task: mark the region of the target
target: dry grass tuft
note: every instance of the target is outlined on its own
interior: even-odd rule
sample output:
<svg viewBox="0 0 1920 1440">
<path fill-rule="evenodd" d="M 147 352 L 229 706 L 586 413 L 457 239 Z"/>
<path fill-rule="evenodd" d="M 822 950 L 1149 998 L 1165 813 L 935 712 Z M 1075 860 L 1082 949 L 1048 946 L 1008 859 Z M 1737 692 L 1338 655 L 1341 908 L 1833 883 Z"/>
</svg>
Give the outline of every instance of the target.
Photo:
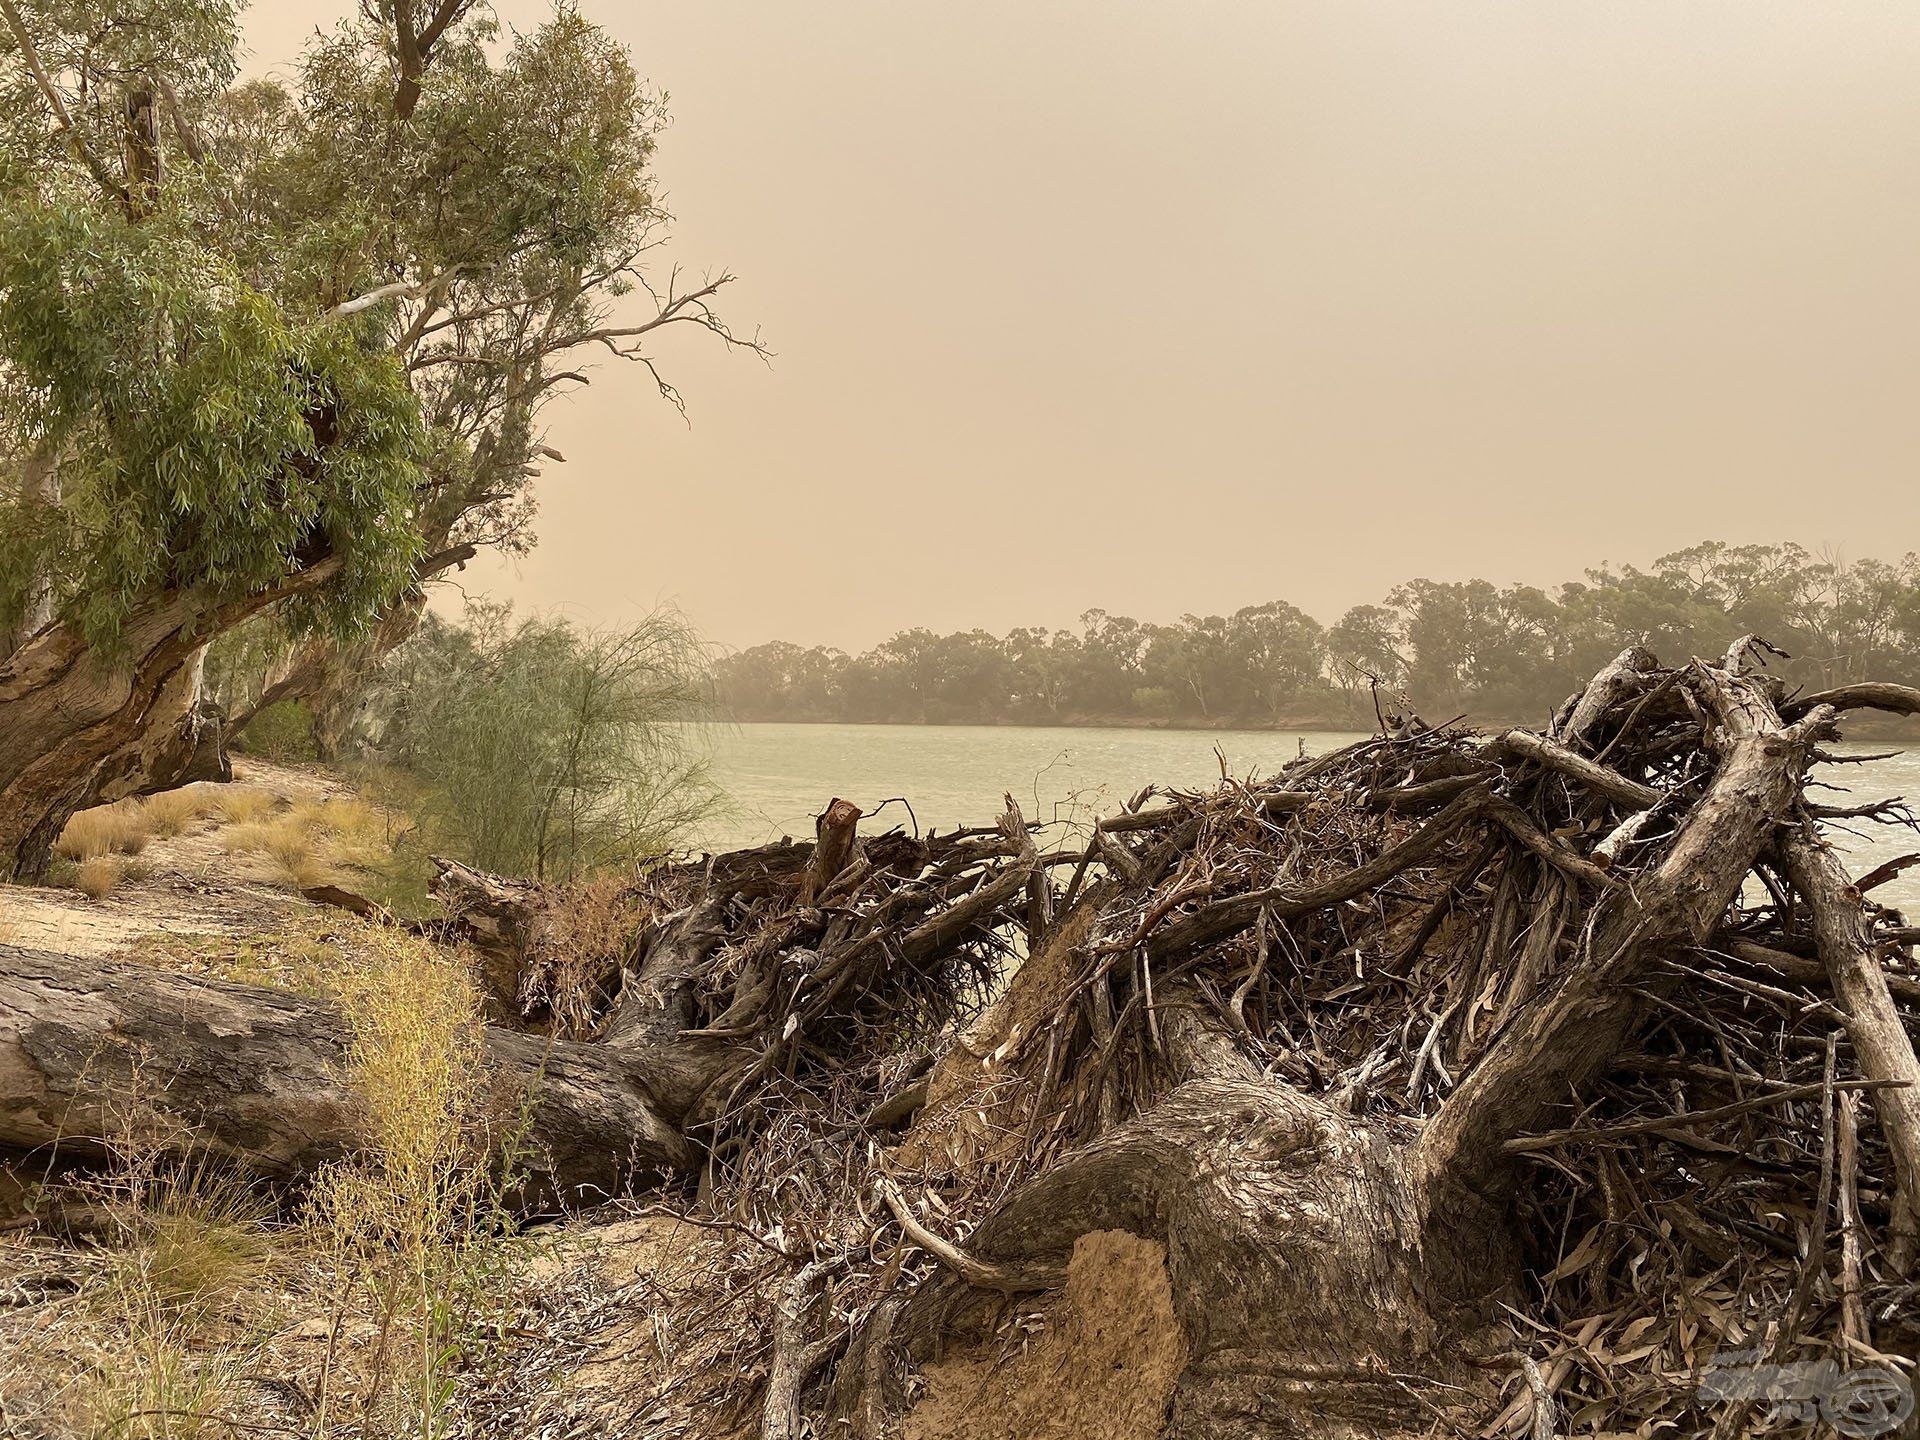
<svg viewBox="0 0 1920 1440">
<path fill-rule="evenodd" d="M 55 845 L 56 853 L 78 863 L 114 853 L 136 854 L 146 846 L 152 827 L 139 801 L 122 801 L 80 812 L 71 817 Z"/>
<path fill-rule="evenodd" d="M 193 1326 L 211 1320 L 265 1274 L 272 1254 L 267 1227 L 272 1207 L 236 1177 L 192 1173 L 176 1176 L 113 1207 L 123 1246 L 113 1257 L 113 1279 L 118 1289 L 158 1312 Z"/>
<path fill-rule="evenodd" d="M 270 822 L 251 821 L 227 826 L 221 830 L 218 839 L 220 849 L 230 854 L 250 853 L 264 850 L 277 826 Z"/>
<path fill-rule="evenodd" d="M 246 1346 L 226 1343 L 230 1324 L 245 1319 L 251 1293 L 267 1273 L 272 1257 L 268 1204 L 237 1179 L 184 1171 L 160 1172 L 157 1181 L 147 1179 L 152 1161 L 135 1160 L 106 1203 L 118 1244 L 107 1255 L 103 1273 L 86 1296 L 112 1341 L 80 1388 L 80 1406 L 91 1433 L 174 1438 L 222 1435 L 232 1428 L 220 1417 L 233 1414 L 245 1403 L 239 1385 Z"/>
<path fill-rule="evenodd" d="M 98 854 L 80 862 L 73 870 L 70 883 L 72 887 L 94 901 L 101 901 L 114 891 L 126 876 L 126 867 L 120 856 L 109 854 Z"/>
<path fill-rule="evenodd" d="M 245 1411 L 240 1364 L 224 1351 L 198 1352 L 167 1331 L 135 1331 L 129 1335 L 127 1347 L 110 1352 L 82 1382 L 77 1396 L 83 1433 L 93 1437 L 126 1437 L 130 1440 L 223 1440 L 237 1431 L 224 1416 Z"/>
<path fill-rule="evenodd" d="M 153 834 L 160 838 L 172 838 L 181 834 L 215 810 L 215 797 L 208 792 L 214 787 L 203 784 L 194 784 L 148 797 L 143 803 L 143 809 Z"/>
<path fill-rule="evenodd" d="M 342 868 L 377 870 L 386 862 L 390 846 L 388 818 L 378 810 L 358 799 L 303 800 L 281 813 L 230 826 L 220 836 L 221 847 L 229 853 L 258 854 L 268 862 L 265 878 L 290 888 L 304 889 L 336 881 Z"/>
<path fill-rule="evenodd" d="M 0 1430 L 8 1434 L 185 1440 L 237 1434 L 236 1421 L 257 1407 L 245 1379 L 257 1371 L 276 1258 L 270 1203 L 236 1176 L 164 1159 L 156 1141 L 142 1136 L 131 1098 L 122 1135 L 112 1144 L 113 1166 L 70 1187 L 73 1197 L 82 1200 L 100 1247 L 78 1252 L 77 1292 L 0 1345 L 0 1394 L 7 1398 Z"/>
<path fill-rule="evenodd" d="M 281 798 L 269 791 L 260 788 L 226 785 L 218 787 L 217 795 L 212 797 L 211 809 L 223 825 L 239 825 L 259 820 L 279 808 Z"/>
<path fill-rule="evenodd" d="M 222 849 L 230 853 L 257 854 L 265 861 L 264 879 L 298 891 L 330 882 L 335 872 L 325 839 L 297 820 L 291 812 L 268 820 L 255 821 L 230 827 L 219 836 Z"/>
</svg>

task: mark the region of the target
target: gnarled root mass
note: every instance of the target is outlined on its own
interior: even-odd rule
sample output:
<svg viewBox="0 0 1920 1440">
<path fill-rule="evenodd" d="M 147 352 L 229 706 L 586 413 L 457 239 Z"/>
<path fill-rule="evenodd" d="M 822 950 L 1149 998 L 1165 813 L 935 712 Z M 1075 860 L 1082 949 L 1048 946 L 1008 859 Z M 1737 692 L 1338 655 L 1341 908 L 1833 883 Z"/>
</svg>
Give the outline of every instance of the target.
<svg viewBox="0 0 1920 1440">
<path fill-rule="evenodd" d="M 1617 659 L 1540 734 L 1404 728 L 1250 782 L 1156 796 L 1065 840 L 1026 824 L 1011 801 L 997 825 L 945 835 L 859 834 L 860 812 L 836 801 L 815 838 L 656 868 L 610 896 L 510 885 L 449 865 L 442 886 L 482 953 L 502 1032 L 533 1030 L 610 1095 L 631 1089 L 637 1152 L 676 1169 L 667 1200 L 701 1222 L 742 1232 L 762 1306 L 727 1312 L 733 1364 L 675 1378 L 671 1401 L 688 1433 L 960 1435 L 912 1409 L 922 1362 L 1067 1283 L 1081 1241 L 1124 1231 L 1161 1255 L 1179 1344 L 1158 1347 L 1152 1430 L 1178 1439 L 1369 1434 L 1551 1435 L 1561 1429 L 1743 1434 L 1767 1422 L 1760 1364 L 1804 1377 L 1801 1418 L 1894 1434 L 1917 1341 L 1914 1256 L 1920 1233 L 1920 988 L 1906 922 L 1849 879 L 1819 833 L 1841 815 L 1809 800 L 1807 775 L 1847 706 L 1920 703 L 1900 685 L 1791 702 L 1745 641 L 1719 663 L 1665 667 L 1639 647 Z M 55 1073 L 82 1037 L 41 1044 L 0 1025 L 0 1144 L 45 1144 L 52 1108 L 21 1097 L 74 1082 Z M 554 1147 L 539 1195 L 583 1201 L 652 1173 L 638 1164 L 613 1174 L 578 1147 Z M 244 1156 L 244 1127 L 208 1114 L 202 1128 Z M 687 1335 L 718 1310 L 701 1303 L 663 1331 Z M 1850 818 L 1911 823 L 1894 802 Z"/>
</svg>

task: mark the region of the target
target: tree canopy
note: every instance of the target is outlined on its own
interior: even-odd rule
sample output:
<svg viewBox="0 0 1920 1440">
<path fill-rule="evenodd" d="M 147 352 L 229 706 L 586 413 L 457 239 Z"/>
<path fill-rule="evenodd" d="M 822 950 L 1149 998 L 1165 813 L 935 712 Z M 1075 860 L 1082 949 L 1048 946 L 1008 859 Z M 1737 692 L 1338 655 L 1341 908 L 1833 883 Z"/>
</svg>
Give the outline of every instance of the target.
<svg viewBox="0 0 1920 1440">
<path fill-rule="evenodd" d="M 529 33 L 508 33 L 474 0 L 381 0 L 316 36 L 288 78 L 236 82 L 239 30 L 232 0 L 4 0 L 0 5 L 0 376 L 8 415 L 0 456 L 9 543 L 0 552 L 0 604 L 18 610 L 51 579 L 57 610 L 103 635 L 147 586 L 203 585 L 211 596 L 264 588 L 328 550 L 343 560 L 326 596 L 289 618 L 351 629 L 409 585 L 486 545 L 522 550 L 532 543 L 532 480 L 555 453 L 539 429 L 545 403 L 586 380 L 587 352 L 645 365 L 668 400 L 679 402 L 648 348 L 660 328 L 693 323 L 738 344 L 711 307 L 726 274 L 689 284 L 649 269 L 668 222 L 650 167 L 666 110 L 619 44 L 565 3 Z M 36 455 L 59 470 L 56 490 L 30 483 Z"/>
<path fill-rule="evenodd" d="M 1736 546 L 1710 541 L 1662 557 L 1649 568 L 1597 569 L 1550 592 L 1534 586 L 1416 579 L 1394 587 L 1380 603 L 1354 606 L 1329 627 L 1282 601 L 1161 624 L 1089 609 L 1077 630 L 1022 627 L 1001 638 L 976 630 L 941 636 L 923 629 L 903 632 L 862 654 L 774 641 L 727 656 L 717 667 L 723 695 L 740 719 L 959 723 L 1144 721 L 1208 725 L 1373 724 L 1374 681 L 1392 709 L 1404 694 L 1430 722 L 1462 714 L 1501 720 L 1540 719 L 1621 647 L 1641 640 L 1666 654 L 1718 655 L 1741 633 L 1758 633 L 1796 657 L 1787 671 L 1821 686 L 1857 680 L 1871 673 L 1911 675 L 1920 664 L 1920 558 L 1836 562 L 1791 543 Z"/>
<path fill-rule="evenodd" d="M 29 599 L 29 578 L 51 574 L 69 614 L 95 643 L 110 640 L 133 604 L 156 591 L 198 586 L 214 604 L 269 589 L 303 565 L 333 557 L 340 572 L 327 586 L 299 599 L 301 617 L 349 629 L 408 582 L 422 542 L 412 514 L 425 436 L 401 369 L 391 356 L 364 347 L 340 325 L 298 320 L 174 223 L 139 224 L 111 210 L 15 193 L 0 208 L 0 397 L 11 447 L 58 454 L 61 494 L 56 505 L 22 487 L 0 496 L 0 629 L 13 624 Z"/>
</svg>

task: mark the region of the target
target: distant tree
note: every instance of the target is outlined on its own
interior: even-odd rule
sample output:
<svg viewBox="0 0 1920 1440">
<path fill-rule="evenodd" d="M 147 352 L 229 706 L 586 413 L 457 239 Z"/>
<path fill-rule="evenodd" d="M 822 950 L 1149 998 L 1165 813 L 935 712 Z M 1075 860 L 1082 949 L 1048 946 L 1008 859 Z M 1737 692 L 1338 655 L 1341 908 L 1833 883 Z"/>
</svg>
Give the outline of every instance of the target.
<svg viewBox="0 0 1920 1440">
<path fill-rule="evenodd" d="M 1910 554 L 1896 564 L 1868 559 L 1838 571 L 1832 603 L 1827 611 L 1821 652 L 1808 658 L 1818 665 L 1823 686 L 1864 675 L 1901 673 L 1912 668 L 1913 657 L 1920 652 L 1920 559 Z"/>
<path fill-rule="evenodd" d="M 1072 689 L 1074 710 L 1087 715 L 1123 715 L 1128 713 L 1132 695 L 1143 683 L 1142 663 L 1150 638 L 1139 622 L 1126 616 L 1114 616 L 1101 609 L 1090 609 L 1081 616 L 1082 642 L 1079 651 L 1080 662 Z"/>
<path fill-rule="evenodd" d="M 715 675 L 735 717 L 748 720 L 768 719 L 819 720 L 839 718 L 838 680 L 847 658 L 843 652 L 821 647 L 807 648 L 776 640 L 725 657 L 716 662 Z"/>
<path fill-rule="evenodd" d="M 1400 648 L 1403 642 L 1399 629 L 1399 616 L 1385 606 L 1363 605 L 1350 608 L 1326 634 L 1329 678 L 1341 696 L 1346 715 L 1352 721 L 1372 720 L 1372 696 L 1376 683 L 1394 692 L 1405 685 L 1407 666 Z"/>
<path fill-rule="evenodd" d="M 1188 615 L 1171 624 L 1145 623 L 1097 609 L 1084 612 L 1079 633 L 1019 627 L 1000 640 L 979 630 L 942 635 L 923 629 L 903 632 L 860 656 L 780 645 L 758 646 L 722 665 L 723 682 L 741 716 L 921 721 L 1142 719 L 1159 722 L 1272 724 L 1290 717 L 1371 726 L 1376 683 L 1385 709 L 1399 710 L 1403 692 L 1432 721 L 1464 715 L 1490 720 L 1540 719 L 1625 645 L 1645 640 L 1663 653 L 1717 656 L 1741 632 L 1774 637 L 1800 657 L 1786 673 L 1825 685 L 1869 674 L 1910 674 L 1920 660 L 1920 558 L 1840 564 L 1790 544 L 1733 547 L 1710 542 L 1661 557 L 1649 569 L 1595 570 L 1550 592 L 1534 586 L 1416 579 L 1393 588 L 1383 604 L 1352 607 L 1329 629 L 1282 600 L 1246 607 L 1226 617 Z"/>
<path fill-rule="evenodd" d="M 1237 610 L 1228 623 L 1239 701 L 1235 712 L 1248 719 L 1268 721 L 1279 718 L 1290 705 L 1318 696 L 1324 666 L 1325 636 L 1319 623 L 1299 609 L 1281 600 Z"/>
<path fill-rule="evenodd" d="M 1081 640 L 1067 631 L 1052 631 L 1045 628 L 1022 628 L 1011 631 L 1004 643 L 1005 667 L 1003 683 L 1007 690 L 1008 714 L 1013 718 L 1044 723 L 1060 720 L 1070 706 L 1075 675 L 1081 661 Z"/>
<path fill-rule="evenodd" d="M 1212 719 L 1223 701 L 1229 698 L 1232 679 L 1230 649 L 1225 618 L 1184 615 L 1176 624 L 1145 626 L 1148 640 L 1140 668 L 1149 688 L 1162 690 L 1175 697 L 1175 713 L 1205 721 Z"/>
</svg>

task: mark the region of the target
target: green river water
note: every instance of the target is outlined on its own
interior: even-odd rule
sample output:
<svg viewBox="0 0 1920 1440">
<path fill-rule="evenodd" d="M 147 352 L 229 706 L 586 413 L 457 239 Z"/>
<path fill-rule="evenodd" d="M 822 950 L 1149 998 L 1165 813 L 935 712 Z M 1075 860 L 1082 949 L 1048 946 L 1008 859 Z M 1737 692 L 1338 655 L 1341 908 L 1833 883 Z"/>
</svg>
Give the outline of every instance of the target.
<svg viewBox="0 0 1920 1440">
<path fill-rule="evenodd" d="M 939 828 L 991 823 L 1010 791 L 1030 820 L 1084 822 L 1115 810 L 1147 784 L 1199 788 L 1219 781 L 1222 759 L 1232 775 L 1270 774 L 1302 752 L 1317 753 L 1362 737 L 1342 732 L 1148 730 L 1115 728 L 751 724 L 717 728 L 710 736 L 714 775 L 729 801 L 693 838 L 700 848 L 720 849 L 812 834 L 813 816 L 838 795 L 877 815 L 865 825 Z M 1858 766 L 1829 767 L 1817 778 L 1845 790 L 1818 793 L 1831 803 L 1901 794 L 1920 801 L 1920 751 Z M 1859 835 L 1838 835 L 1857 870 L 1920 848 L 1920 835 L 1884 826 L 1865 826 Z M 1920 911 L 1920 866 L 1875 893 L 1882 901 Z M 1848 743 L 1834 747 L 1842 754 L 1878 753 L 1895 747 Z"/>
</svg>

